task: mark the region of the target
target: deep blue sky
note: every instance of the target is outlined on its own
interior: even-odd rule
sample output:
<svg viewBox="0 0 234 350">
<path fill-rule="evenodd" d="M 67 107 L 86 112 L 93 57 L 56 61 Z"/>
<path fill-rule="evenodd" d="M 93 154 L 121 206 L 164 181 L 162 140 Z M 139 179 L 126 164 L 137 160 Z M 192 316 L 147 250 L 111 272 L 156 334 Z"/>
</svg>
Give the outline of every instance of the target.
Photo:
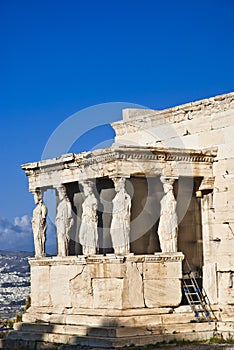
<svg viewBox="0 0 234 350">
<path fill-rule="evenodd" d="M 151 0 L 82 0 L 0 0 L 0 33 L 1 37 L 0 74 L 0 108 L 1 122 L 0 153 L 1 177 L 0 216 L 12 221 L 15 216 L 31 215 L 33 204 L 32 196 L 28 194 L 26 177 L 20 168 L 20 164 L 41 159 L 41 154 L 50 135 L 63 120 L 83 108 L 102 103 L 120 101 L 134 103 L 156 109 L 160 109 L 224 93 L 233 91 L 234 75 L 233 65 L 234 59 L 234 0 L 163 1 Z M 96 137 L 86 137 L 87 149 Z M 109 117 L 110 121 L 119 119 L 114 115 Z M 77 153 L 83 148 L 76 144 Z M 102 115 L 97 115 L 101 123 Z"/>
</svg>

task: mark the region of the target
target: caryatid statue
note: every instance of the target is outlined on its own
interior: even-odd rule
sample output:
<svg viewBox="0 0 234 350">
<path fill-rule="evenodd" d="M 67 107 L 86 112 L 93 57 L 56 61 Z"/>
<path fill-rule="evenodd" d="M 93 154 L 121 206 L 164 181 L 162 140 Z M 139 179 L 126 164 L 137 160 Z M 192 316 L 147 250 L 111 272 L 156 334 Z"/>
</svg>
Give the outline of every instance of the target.
<svg viewBox="0 0 234 350">
<path fill-rule="evenodd" d="M 32 227 L 34 238 L 35 256 L 36 258 L 40 258 L 45 256 L 45 252 L 46 230 L 46 223 L 47 209 L 43 201 L 43 197 L 41 189 L 37 189 L 34 193 L 34 201 L 36 205 L 35 209 L 33 210 Z"/>
<path fill-rule="evenodd" d="M 130 253 L 130 223 L 131 203 L 131 199 L 125 188 L 125 178 L 114 178 L 113 180 L 115 188 L 116 194 L 112 202 L 113 203 L 112 218 L 110 229 L 110 233 L 115 254 L 120 255 L 124 255 Z"/>
<path fill-rule="evenodd" d="M 158 229 L 158 233 L 161 249 L 163 253 L 172 252 L 177 252 L 178 227 L 178 223 L 176 209 L 176 201 L 173 192 L 173 184 L 176 178 L 164 177 L 162 175 L 160 179 L 162 183 L 164 191 L 164 195 L 161 201 L 161 206 L 160 219 Z"/>
<path fill-rule="evenodd" d="M 82 246 L 83 254 L 87 256 L 96 254 L 98 251 L 98 227 L 97 229 L 98 222 L 98 218 L 97 214 L 98 204 L 97 200 L 93 192 L 93 184 L 90 180 L 82 183 L 85 199 L 82 205 L 82 211 L 81 224 L 79 232 L 79 241 Z"/>
<path fill-rule="evenodd" d="M 64 185 L 61 185 L 61 186 L 57 188 L 59 199 L 60 201 L 57 207 L 56 221 L 57 237 L 58 252 L 58 256 L 67 256 L 69 253 L 69 247 L 68 247 L 70 239 L 69 234 L 74 221 L 73 218 L 72 211 L 72 207 L 69 198 L 68 198 L 66 193 L 66 189 Z"/>
</svg>

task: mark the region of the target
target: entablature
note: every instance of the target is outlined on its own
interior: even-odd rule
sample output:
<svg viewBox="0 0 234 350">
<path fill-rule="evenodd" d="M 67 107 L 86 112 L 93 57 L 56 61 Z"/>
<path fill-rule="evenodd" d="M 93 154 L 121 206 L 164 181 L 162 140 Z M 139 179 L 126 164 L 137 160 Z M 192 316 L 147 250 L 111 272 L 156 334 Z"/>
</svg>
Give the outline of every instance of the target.
<svg viewBox="0 0 234 350">
<path fill-rule="evenodd" d="M 194 150 L 192 149 L 179 149 L 173 148 L 169 149 L 154 147 L 133 147 L 121 146 L 119 147 L 113 146 L 108 148 L 77 154 L 72 153 L 63 155 L 60 157 L 22 165 L 22 167 L 29 179 L 29 188 L 32 192 L 35 188 L 50 187 L 55 187 L 62 183 L 66 183 L 104 177 L 113 177 L 120 176 L 124 177 L 137 176 L 147 176 L 149 177 L 161 175 L 166 176 L 188 176 L 213 177 L 213 172 L 212 165 L 215 159 L 217 153 L 217 149 Z"/>
</svg>

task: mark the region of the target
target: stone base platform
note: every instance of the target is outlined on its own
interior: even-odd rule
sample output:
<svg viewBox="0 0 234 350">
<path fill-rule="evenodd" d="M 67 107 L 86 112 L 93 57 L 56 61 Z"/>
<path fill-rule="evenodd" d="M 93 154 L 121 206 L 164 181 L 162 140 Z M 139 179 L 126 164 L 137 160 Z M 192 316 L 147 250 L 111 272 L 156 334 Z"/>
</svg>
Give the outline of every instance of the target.
<svg viewBox="0 0 234 350">
<path fill-rule="evenodd" d="M 119 348 L 133 345 L 138 346 L 143 346 L 148 344 L 167 343 L 175 341 L 196 341 L 207 340 L 215 336 L 226 338 L 230 338 L 234 333 L 234 322 L 226 322 L 221 319 L 218 311 L 214 312 L 220 320 L 215 322 L 205 322 L 197 323 L 194 318 L 193 313 L 189 311 L 188 305 L 174 309 L 168 308 L 161 308 L 149 310 L 141 309 L 135 310 L 133 315 L 126 315 L 130 310 L 115 310 L 115 317 L 113 314 L 113 310 L 101 315 L 102 310 L 97 310 L 95 315 L 89 310 L 80 310 L 80 313 L 74 314 L 75 310 L 72 310 L 74 318 L 69 318 L 69 314 L 63 313 L 63 323 L 56 323 L 51 321 L 56 317 L 55 313 L 51 318 L 50 310 L 46 313 L 38 312 L 41 310 L 33 311 L 37 322 L 24 322 L 15 324 L 15 330 L 9 333 L 8 337 L 0 343 L 0 348 L 7 350 L 42 350 L 46 349 L 55 350 L 76 350 L 83 347 L 94 348 Z M 89 326 L 92 321 L 93 326 Z"/>
<path fill-rule="evenodd" d="M 137 256 L 131 255 L 124 257 L 108 256 L 82 257 L 52 258 L 34 259 L 30 260 L 31 270 L 31 289 L 32 305 L 23 316 L 23 322 L 15 324 L 15 330 L 9 333 L 8 337 L 0 342 L 0 349 L 11 350 L 42 350 L 46 349 L 73 350 L 83 347 L 96 348 L 118 348 L 132 345 L 139 346 L 164 342 L 188 340 L 192 341 L 209 339 L 218 334 L 227 337 L 234 332 L 233 306 L 220 315 L 219 307 L 214 310 L 218 321 L 212 322 L 196 323 L 189 306 L 179 306 L 182 294 L 181 282 L 183 254 L 179 253 L 165 254 L 159 253 L 151 256 Z"/>
<path fill-rule="evenodd" d="M 8 337 L 0 342 L 0 348 L 7 350 L 43 350 L 47 349 L 54 350 L 77 350 L 83 347 L 90 348 L 116 348 L 127 347 L 132 345 L 139 346 L 161 343 L 163 342 L 168 343 L 175 341 L 201 341 L 208 340 L 213 337 L 230 338 L 234 336 L 234 320 L 226 320 L 227 316 L 221 315 L 218 310 L 214 312 L 218 320 L 213 322 L 195 322 L 193 313 L 189 311 L 189 306 L 183 306 L 175 309 L 169 308 L 161 308 L 149 310 L 144 309 L 134 310 L 133 315 L 128 315 L 129 310 L 115 310 L 115 317 L 109 309 L 103 316 L 103 310 L 96 310 L 95 314 L 89 310 L 63 310 L 63 323 L 58 323 L 61 313 L 51 315 L 49 310 L 33 310 L 35 317 L 35 322 L 28 322 L 16 323 L 13 331 L 9 333 Z M 72 312 L 73 318 L 70 318 L 69 311 Z M 93 323 L 92 327 L 89 323 Z"/>
<path fill-rule="evenodd" d="M 181 277 L 182 279 L 182 261 L 185 256 L 181 253 L 171 253 L 167 254 L 159 253 L 152 255 L 137 255 L 131 254 L 124 256 L 117 256 L 110 254 L 106 256 L 102 255 L 96 255 L 88 257 L 80 256 L 57 257 L 37 259 L 29 259 L 31 270 L 31 298 L 33 307 L 43 307 L 50 308 L 52 313 L 57 308 L 81 308 L 93 310 L 100 309 L 108 310 L 123 309 L 132 309 L 162 307 L 174 307 L 180 304 L 182 296 Z"/>
<path fill-rule="evenodd" d="M 135 345 L 136 346 L 143 346 L 149 344 L 155 344 L 163 342 L 168 343 L 174 341 L 190 340 L 188 341 L 206 340 L 212 338 L 216 332 L 217 326 L 216 322 L 196 323 L 188 322 L 188 320 L 193 320 L 193 315 L 191 314 L 162 314 L 161 323 L 157 322 L 153 325 L 129 326 L 107 326 L 93 327 L 81 325 L 69 325 L 42 323 L 16 323 L 15 330 L 10 333 L 7 338 L 0 343 L 0 348 L 7 350 L 17 350 L 21 349 L 28 350 L 56 349 L 73 350 L 83 347 L 96 348 L 118 348 Z"/>
</svg>

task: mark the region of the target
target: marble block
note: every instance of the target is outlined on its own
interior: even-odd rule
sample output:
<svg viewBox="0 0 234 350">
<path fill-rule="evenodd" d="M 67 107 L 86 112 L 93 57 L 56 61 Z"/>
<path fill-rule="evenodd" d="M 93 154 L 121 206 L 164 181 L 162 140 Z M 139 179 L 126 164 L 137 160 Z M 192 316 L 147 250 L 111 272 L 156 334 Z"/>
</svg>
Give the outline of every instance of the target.
<svg viewBox="0 0 234 350">
<path fill-rule="evenodd" d="M 96 256 L 85 259 L 81 259 L 77 257 L 33 259 L 30 260 L 32 281 L 31 285 L 32 307 L 51 307 L 52 312 L 58 308 L 81 308 L 93 310 L 98 309 L 130 309 L 160 307 L 178 306 L 182 297 L 181 283 L 183 254 L 179 253 L 172 253 L 168 254 L 160 253 L 153 255 L 139 255 L 135 256 L 131 254 L 125 257 L 105 256 Z"/>
</svg>

